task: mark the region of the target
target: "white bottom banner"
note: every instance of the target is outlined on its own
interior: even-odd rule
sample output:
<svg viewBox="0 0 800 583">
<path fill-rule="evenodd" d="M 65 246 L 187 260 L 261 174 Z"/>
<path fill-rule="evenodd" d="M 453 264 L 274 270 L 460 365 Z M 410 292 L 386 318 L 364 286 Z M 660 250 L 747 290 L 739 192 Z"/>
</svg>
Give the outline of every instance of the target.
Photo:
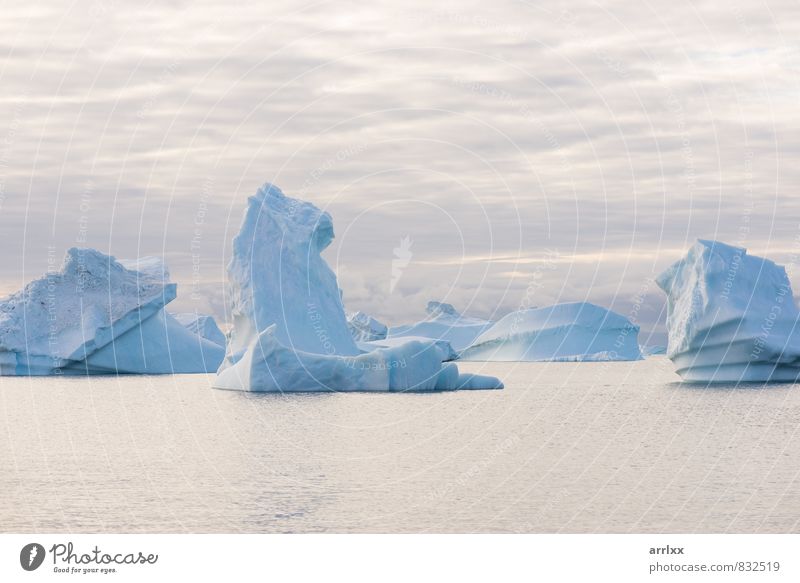
<svg viewBox="0 0 800 583">
<path fill-rule="evenodd" d="M 0 535 L 0 581 L 159 581 L 216 580 L 237 581 L 300 581 L 345 580 L 349 582 L 420 581 L 527 581 L 800 581 L 797 558 L 800 535 L 107 535 L 8 535 Z"/>
</svg>

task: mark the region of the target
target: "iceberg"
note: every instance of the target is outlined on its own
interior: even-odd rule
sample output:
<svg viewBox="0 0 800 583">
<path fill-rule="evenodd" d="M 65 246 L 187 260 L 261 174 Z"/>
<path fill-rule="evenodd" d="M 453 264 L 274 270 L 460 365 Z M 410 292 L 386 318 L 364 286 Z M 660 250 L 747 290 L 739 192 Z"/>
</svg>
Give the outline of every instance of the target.
<svg viewBox="0 0 800 583">
<path fill-rule="evenodd" d="M 125 262 L 91 249 L 70 248 L 59 271 L 52 269 L 42 277 L 29 283 L 24 289 L 0 301 L 0 375 L 27 375 L 204 372 L 216 370 L 224 355 L 223 349 L 192 334 L 164 311 L 163 307 L 176 297 L 177 285 L 168 281 L 169 275 L 162 261 L 156 257 Z"/>
<path fill-rule="evenodd" d="M 640 350 L 643 356 L 645 357 L 661 355 L 665 355 L 667 351 L 667 347 L 660 345 L 648 345 L 644 346 L 640 346 Z"/>
<path fill-rule="evenodd" d="M 468 317 L 461 314 L 450 304 L 431 300 L 427 305 L 426 311 L 428 315 L 426 319 L 413 324 L 389 327 L 387 338 L 412 337 L 421 337 L 444 340 L 450 343 L 454 350 L 461 351 L 473 343 L 475 339 L 492 326 L 492 322 L 478 318 Z"/>
<path fill-rule="evenodd" d="M 482 375 L 460 374 L 457 367 L 450 363 L 443 364 L 440 350 L 434 342 L 409 341 L 392 348 L 378 349 L 357 356 L 343 357 L 337 355 L 313 354 L 287 348 L 277 340 L 276 325 L 272 325 L 259 335 L 254 344 L 235 365 L 220 371 L 214 383 L 215 388 L 261 392 L 418 392 L 466 389 L 503 389 L 502 383 L 496 378 Z"/>
<path fill-rule="evenodd" d="M 306 202 L 286 197 L 278 187 L 267 183 L 248 199 L 248 206 L 239 232 L 233 242 L 233 255 L 228 267 L 233 327 L 230 333 L 228 351 L 224 366 L 234 365 L 258 338 L 259 334 L 275 323 L 275 340 L 289 348 L 309 353 L 351 356 L 359 353 L 348 327 L 336 277 L 320 254 L 333 240 L 333 223 L 329 214 Z"/>
<path fill-rule="evenodd" d="M 434 344 L 440 352 L 442 362 L 450 361 L 458 359 L 458 353 L 454 350 L 449 342 L 445 340 L 411 336 L 385 338 L 377 340 L 362 342 L 357 342 L 357 346 L 366 353 L 379 348 L 394 348 L 410 341 L 419 341 Z"/>
<path fill-rule="evenodd" d="M 87 356 L 84 362 L 72 367 L 85 374 L 158 374 L 203 373 L 214 372 L 219 366 L 226 352 L 223 347 L 204 339 L 187 329 L 164 310 L 160 310 L 131 330 L 114 338 L 112 342 Z"/>
<path fill-rule="evenodd" d="M 714 241 L 698 240 L 689 250 L 686 256 L 665 270 L 655 281 L 667 295 L 668 356 L 675 364 L 677 373 L 687 381 L 712 382 L 738 382 L 793 381 L 800 379 L 800 335 L 798 331 L 798 311 L 785 269 L 769 260 L 747 254 L 745 249 Z"/>
<path fill-rule="evenodd" d="M 347 324 L 353 338 L 356 342 L 366 342 L 376 340 L 381 340 L 386 338 L 388 329 L 387 326 L 370 316 L 362 312 L 358 311 L 347 317 Z"/>
<path fill-rule="evenodd" d="M 348 326 L 336 277 L 320 254 L 335 237 L 331 216 L 310 203 L 290 198 L 274 185 L 265 184 L 249 201 L 239 233 L 234 240 L 233 256 L 228 267 L 233 320 L 226 357 L 213 384 L 215 388 L 261 392 L 381 391 L 426 391 L 503 388 L 502 382 L 493 377 L 460 373 L 454 364 L 444 362 L 443 351 L 432 341 L 410 341 L 364 353 L 356 345 Z"/>
<path fill-rule="evenodd" d="M 617 313 L 587 302 L 557 304 L 553 306 L 516 311 L 505 316 L 475 340 L 473 344 L 460 353 L 460 360 L 503 361 L 615 361 L 638 360 L 642 358 L 638 343 L 639 327 Z"/>
<path fill-rule="evenodd" d="M 226 345 L 226 339 L 225 335 L 221 330 L 212 316 L 189 311 L 188 313 L 176 313 L 172 315 L 179 323 L 192 332 L 205 339 L 224 348 Z"/>
</svg>

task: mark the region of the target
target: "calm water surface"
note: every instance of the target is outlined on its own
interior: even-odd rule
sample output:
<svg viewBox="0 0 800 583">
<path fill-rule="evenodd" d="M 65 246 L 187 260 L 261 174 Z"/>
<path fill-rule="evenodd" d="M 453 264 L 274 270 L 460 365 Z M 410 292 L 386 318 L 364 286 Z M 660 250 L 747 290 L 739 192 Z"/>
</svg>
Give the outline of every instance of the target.
<svg viewBox="0 0 800 583">
<path fill-rule="evenodd" d="M 103 378 L 0 378 L 0 531 L 10 532 L 799 532 L 800 524 L 800 385 L 705 388 L 679 383 L 668 360 L 658 357 L 636 363 L 468 363 L 462 369 L 502 377 L 506 390 L 431 394 L 371 394 L 259 395 L 210 389 L 211 375 Z"/>
</svg>

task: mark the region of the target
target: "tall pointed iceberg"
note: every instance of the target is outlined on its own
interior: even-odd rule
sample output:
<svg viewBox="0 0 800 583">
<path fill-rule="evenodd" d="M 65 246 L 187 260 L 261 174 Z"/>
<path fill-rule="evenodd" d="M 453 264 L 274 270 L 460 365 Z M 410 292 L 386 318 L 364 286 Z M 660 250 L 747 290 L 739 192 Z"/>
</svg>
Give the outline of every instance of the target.
<svg viewBox="0 0 800 583">
<path fill-rule="evenodd" d="M 320 254 L 334 238 L 331 216 L 310 203 L 286 197 L 277 186 L 265 184 L 248 202 L 240 232 L 233 241 L 233 256 L 228 268 L 233 321 L 227 354 L 214 383 L 216 388 L 271 392 L 326 391 L 417 391 L 486 388 L 503 388 L 497 378 L 459 373 L 455 365 L 442 363 L 442 352 L 433 341 L 416 341 L 363 353 L 358 349 L 349 329 L 335 275 Z"/>
<path fill-rule="evenodd" d="M 333 240 L 333 224 L 329 214 L 306 202 L 286 197 L 278 187 L 266 183 L 248 201 L 248 206 L 239 233 L 233 240 L 233 255 L 228 267 L 229 284 L 233 323 L 225 366 L 235 363 L 264 329 L 275 324 L 274 338 L 288 348 L 312 353 L 351 356 L 359 353 L 348 327 L 336 277 L 320 254 Z"/>
<path fill-rule="evenodd" d="M 785 269 L 769 260 L 747 254 L 745 249 L 714 241 L 698 240 L 689 250 L 686 256 L 665 270 L 656 280 L 668 298 L 668 357 L 675 363 L 677 372 L 686 380 L 728 382 L 751 381 L 794 381 L 800 379 L 800 344 L 799 315 Z"/>
</svg>

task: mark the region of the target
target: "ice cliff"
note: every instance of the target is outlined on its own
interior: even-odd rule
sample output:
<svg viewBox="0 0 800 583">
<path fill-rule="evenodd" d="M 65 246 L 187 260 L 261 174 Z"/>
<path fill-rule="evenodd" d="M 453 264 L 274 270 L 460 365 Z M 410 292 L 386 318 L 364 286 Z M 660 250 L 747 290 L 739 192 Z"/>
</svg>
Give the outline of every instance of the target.
<svg viewBox="0 0 800 583">
<path fill-rule="evenodd" d="M 657 283 L 668 296 L 668 356 L 674 363 L 679 374 L 688 381 L 794 381 L 800 378 L 800 335 L 798 331 L 798 312 L 785 269 L 769 260 L 747 254 L 745 249 L 714 241 L 698 240 L 689 250 L 686 256 L 671 266 L 657 278 Z"/>
<path fill-rule="evenodd" d="M 426 310 L 427 315 L 426 319 L 413 324 L 389 327 L 387 338 L 414 337 L 422 337 L 448 341 L 454 350 L 459 351 L 469 346 L 475 339 L 492 326 L 492 322 L 478 318 L 468 317 L 461 314 L 450 304 L 436 301 L 429 301 Z"/>
<path fill-rule="evenodd" d="M 320 255 L 332 241 L 334 234 L 331 216 L 312 204 L 287 197 L 275 186 L 266 184 L 249 201 L 239 233 L 234 240 L 233 256 L 229 266 L 233 321 L 227 355 L 214 383 L 216 388 L 271 392 L 344 391 L 421 391 L 503 387 L 497 378 L 459 373 L 455 364 L 442 364 L 443 354 L 435 342 L 410 341 L 388 348 L 380 348 L 364 354 L 358 349 L 348 327 L 335 274 Z"/>
<path fill-rule="evenodd" d="M 217 368 L 225 350 L 199 338 L 187 330 L 162 309 L 176 297 L 176 284 L 168 282 L 169 274 L 159 258 L 146 258 L 130 262 L 121 262 L 96 250 L 72 248 L 68 250 L 60 270 L 52 268 L 42 277 L 31 282 L 22 290 L 0 301 L 0 374 L 8 375 L 206 372 Z"/>
<path fill-rule="evenodd" d="M 460 354 L 461 360 L 512 361 L 588 361 L 637 360 L 642 358 L 638 343 L 639 328 L 621 315 L 591 303 L 579 302 L 558 304 L 548 307 L 523 310 L 508 314 L 476 339 L 473 344 Z"/>
</svg>

